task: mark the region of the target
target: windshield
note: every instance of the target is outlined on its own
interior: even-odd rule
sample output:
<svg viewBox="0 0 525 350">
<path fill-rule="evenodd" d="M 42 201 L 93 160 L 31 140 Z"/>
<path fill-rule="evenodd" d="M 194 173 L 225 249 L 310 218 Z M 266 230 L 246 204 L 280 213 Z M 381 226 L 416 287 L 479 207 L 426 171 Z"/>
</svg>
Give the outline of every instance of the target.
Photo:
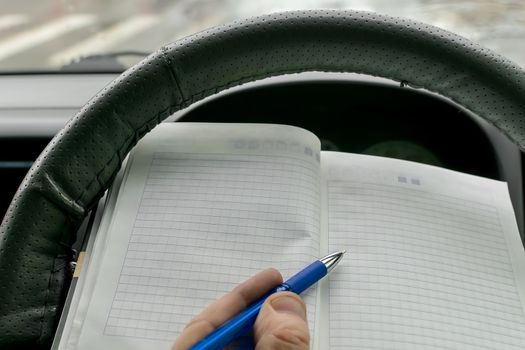
<svg viewBox="0 0 525 350">
<path fill-rule="evenodd" d="M 94 0 L 90 1 L 74 0 L 0 0 L 0 72 L 71 71 L 122 71 L 161 46 L 198 31 L 237 19 L 273 12 L 288 10 L 324 8 L 366 10 L 396 16 L 406 17 L 438 26 L 467 37 L 495 51 L 525 67 L 525 0 L 462 1 L 456 0 L 265 0 L 250 1 L 230 0 Z"/>
</svg>

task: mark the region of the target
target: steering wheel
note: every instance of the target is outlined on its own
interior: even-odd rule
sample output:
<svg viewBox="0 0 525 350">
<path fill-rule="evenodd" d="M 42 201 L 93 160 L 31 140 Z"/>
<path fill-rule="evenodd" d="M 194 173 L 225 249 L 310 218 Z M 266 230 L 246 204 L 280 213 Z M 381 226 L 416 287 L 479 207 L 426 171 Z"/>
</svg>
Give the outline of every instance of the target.
<svg viewBox="0 0 525 350">
<path fill-rule="evenodd" d="M 525 73 L 521 68 L 492 52 L 447 31 L 412 21 L 369 13 L 345 11 L 304 11 L 268 15 L 241 21 L 207 30 L 163 47 L 124 73 L 101 91 L 84 106 L 53 139 L 36 161 L 26 176 L 14 198 L 0 227 L 0 348 L 49 346 L 60 314 L 61 304 L 70 280 L 69 262 L 71 246 L 80 223 L 111 184 L 126 155 L 142 136 L 171 114 L 219 91 L 251 81 L 277 75 L 310 71 L 362 73 L 387 78 L 432 91 L 449 99 L 491 123 L 524 151 L 525 145 Z"/>
</svg>

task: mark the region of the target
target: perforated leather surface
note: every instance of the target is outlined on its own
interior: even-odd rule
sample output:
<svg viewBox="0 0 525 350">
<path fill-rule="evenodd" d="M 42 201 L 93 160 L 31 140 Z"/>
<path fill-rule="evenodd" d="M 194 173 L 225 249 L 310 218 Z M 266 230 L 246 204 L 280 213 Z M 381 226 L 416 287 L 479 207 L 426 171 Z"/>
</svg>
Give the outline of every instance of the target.
<svg viewBox="0 0 525 350">
<path fill-rule="evenodd" d="M 523 150 L 525 146 L 525 73 L 517 66 L 492 52 L 458 36 L 437 28 L 406 20 L 359 12 L 308 11 L 276 14 L 246 20 L 205 31 L 162 48 L 125 73 L 95 96 L 50 143 L 28 173 L 9 208 L 0 228 L 0 347 L 5 349 L 49 345 L 59 315 L 60 301 L 68 282 L 69 247 L 74 239 L 73 235 L 82 219 L 111 183 L 125 156 L 140 138 L 162 120 L 176 111 L 218 91 L 249 81 L 280 74 L 308 71 L 355 72 L 384 77 L 436 92 L 451 99 L 492 123 Z"/>
</svg>

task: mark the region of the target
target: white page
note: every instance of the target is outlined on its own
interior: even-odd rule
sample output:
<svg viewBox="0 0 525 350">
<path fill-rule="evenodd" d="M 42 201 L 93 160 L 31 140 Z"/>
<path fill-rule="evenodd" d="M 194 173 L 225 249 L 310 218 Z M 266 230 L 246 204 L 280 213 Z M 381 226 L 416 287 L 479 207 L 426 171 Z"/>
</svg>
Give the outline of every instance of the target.
<svg viewBox="0 0 525 350">
<path fill-rule="evenodd" d="M 329 251 L 344 249 L 349 251 L 336 271 L 329 278 L 329 348 L 334 349 L 525 349 L 524 291 L 525 262 L 523 249 L 505 183 L 458 173 L 439 168 L 391 159 L 327 152 L 322 152 L 322 181 L 326 187 L 328 211 Z"/>
<path fill-rule="evenodd" d="M 177 123 L 161 125 L 146 137 L 129 160 L 130 166 L 119 192 L 113 212 L 106 235 L 105 250 L 97 271 L 88 271 L 95 288 L 89 299 L 89 307 L 80 333 L 79 349 L 109 348 L 114 349 L 169 349 L 176 337 L 187 322 L 207 305 L 245 279 L 264 268 L 272 266 L 278 268 L 286 278 L 319 256 L 320 179 L 319 156 L 319 140 L 307 131 L 293 127 L 269 125 L 187 124 Z M 308 317 L 312 329 L 316 310 L 316 291 L 313 289 L 304 295 L 309 311 Z"/>
</svg>

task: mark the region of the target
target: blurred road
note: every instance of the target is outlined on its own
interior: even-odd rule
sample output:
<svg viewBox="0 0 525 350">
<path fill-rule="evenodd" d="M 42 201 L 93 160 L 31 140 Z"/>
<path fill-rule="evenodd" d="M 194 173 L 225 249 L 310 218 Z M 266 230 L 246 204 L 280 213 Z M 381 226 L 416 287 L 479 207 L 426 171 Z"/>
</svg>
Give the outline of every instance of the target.
<svg viewBox="0 0 525 350">
<path fill-rule="evenodd" d="M 407 17 L 439 26 L 467 37 L 498 52 L 525 67 L 525 0 L 464 1 L 458 0 L 281 0 L 262 0 L 252 1 L 230 0 L 94 0 L 90 1 L 80 0 L 0 0 L 0 71 L 21 71 L 52 70 L 82 56 L 119 51 L 139 51 L 150 52 L 165 44 L 192 33 L 235 19 L 277 11 L 312 8 L 330 8 L 368 10 L 390 15 Z"/>
</svg>

